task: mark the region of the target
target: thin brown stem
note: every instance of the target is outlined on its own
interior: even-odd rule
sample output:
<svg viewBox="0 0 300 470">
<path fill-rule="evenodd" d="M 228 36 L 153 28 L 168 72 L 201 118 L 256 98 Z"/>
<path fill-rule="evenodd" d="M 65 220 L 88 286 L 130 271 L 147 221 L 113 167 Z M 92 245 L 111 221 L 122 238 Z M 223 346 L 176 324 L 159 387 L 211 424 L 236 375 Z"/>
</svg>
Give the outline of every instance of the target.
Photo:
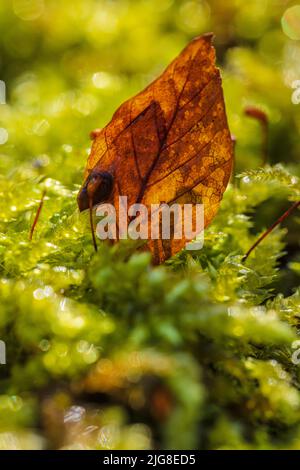
<svg viewBox="0 0 300 470">
<path fill-rule="evenodd" d="M 93 203 L 92 198 L 89 198 L 89 208 L 90 224 L 92 236 L 94 248 L 96 253 L 98 251 L 95 234 L 95 232 L 93 220 Z"/>
<path fill-rule="evenodd" d="M 293 203 L 291 207 L 275 222 L 274 222 L 272 226 L 265 231 L 254 244 L 248 251 L 245 255 L 242 260 L 242 262 L 245 262 L 254 249 L 281 223 L 296 209 L 300 206 L 300 201 L 296 201 L 298 202 Z"/>
<path fill-rule="evenodd" d="M 33 235 L 40 216 L 41 211 L 44 203 L 44 199 L 46 194 L 46 190 L 44 190 L 42 194 L 41 198 L 36 214 L 32 225 L 30 231 L 29 236 L 29 240 L 32 241 Z"/>
</svg>

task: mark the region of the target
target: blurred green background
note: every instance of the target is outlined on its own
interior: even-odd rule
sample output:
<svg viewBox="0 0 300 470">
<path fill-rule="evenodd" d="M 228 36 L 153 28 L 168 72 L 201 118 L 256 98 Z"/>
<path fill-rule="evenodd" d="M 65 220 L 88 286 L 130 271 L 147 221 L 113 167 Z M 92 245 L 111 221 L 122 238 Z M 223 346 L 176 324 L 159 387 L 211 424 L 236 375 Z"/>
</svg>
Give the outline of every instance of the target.
<svg viewBox="0 0 300 470">
<path fill-rule="evenodd" d="M 287 222 L 288 231 L 277 231 L 245 268 L 239 261 L 259 232 L 278 217 L 299 194 L 300 110 L 294 82 L 300 79 L 300 7 L 286 11 L 300 2 L 284 0 L 64 0 L 16 0 L 0 2 L 0 79 L 6 83 L 6 104 L 0 104 L 0 338 L 7 344 L 7 365 L 0 365 L 0 448 L 95 448 L 99 449 L 170 448 L 300 448 L 298 370 L 291 364 L 291 343 L 296 337 L 297 317 L 300 313 L 300 299 L 294 291 L 300 284 L 299 217 Z M 76 198 L 90 146 L 89 131 L 106 124 L 118 106 L 153 80 L 193 37 L 213 30 L 218 63 L 221 68 L 230 129 L 236 140 L 235 174 L 260 168 L 262 161 L 262 134 L 259 122 L 244 115 L 245 107 L 257 106 L 267 114 L 269 122 L 269 164 L 282 164 L 259 181 L 250 175 L 233 183 L 226 194 L 220 216 L 208 232 L 204 252 L 192 258 L 184 254 L 165 267 L 152 268 L 146 254 L 129 256 L 132 247 L 104 248 L 94 257 L 86 216 L 77 214 Z M 28 243 L 28 233 L 44 187 L 48 192 L 33 244 Z"/>
</svg>

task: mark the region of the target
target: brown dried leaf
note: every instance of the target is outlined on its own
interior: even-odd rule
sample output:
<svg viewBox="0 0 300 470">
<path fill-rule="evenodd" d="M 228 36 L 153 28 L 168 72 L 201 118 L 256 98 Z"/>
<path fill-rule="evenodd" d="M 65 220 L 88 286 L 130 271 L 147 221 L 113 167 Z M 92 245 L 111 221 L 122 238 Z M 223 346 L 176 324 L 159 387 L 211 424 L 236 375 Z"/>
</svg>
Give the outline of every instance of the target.
<svg viewBox="0 0 300 470">
<path fill-rule="evenodd" d="M 85 173 L 85 181 L 78 197 L 80 211 L 88 208 L 90 198 L 93 205 L 106 201 L 114 204 L 117 210 L 119 196 L 128 196 L 128 206 L 137 203 L 142 203 L 149 208 L 151 204 L 168 203 L 203 203 L 205 208 L 205 227 L 210 223 L 216 214 L 231 174 L 233 155 L 233 148 L 226 116 L 220 73 L 215 64 L 215 51 L 212 45 L 212 34 L 207 34 L 193 40 L 168 67 L 163 74 L 143 91 L 120 106 L 107 126 L 94 135 L 94 140 Z M 147 247 L 151 250 L 156 263 L 162 262 L 183 248 L 187 240 L 179 239 L 147 241 Z M 107 173 L 113 177 L 107 179 Z"/>
</svg>

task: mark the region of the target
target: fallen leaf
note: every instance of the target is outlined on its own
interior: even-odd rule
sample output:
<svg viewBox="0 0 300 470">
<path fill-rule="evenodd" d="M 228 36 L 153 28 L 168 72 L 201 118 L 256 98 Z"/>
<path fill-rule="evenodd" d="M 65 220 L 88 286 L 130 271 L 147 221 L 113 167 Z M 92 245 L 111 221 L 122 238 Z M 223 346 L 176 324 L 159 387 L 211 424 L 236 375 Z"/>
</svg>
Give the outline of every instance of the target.
<svg viewBox="0 0 300 470">
<path fill-rule="evenodd" d="M 204 203 L 205 217 L 205 228 L 215 216 L 232 172 L 233 146 L 227 121 L 220 74 L 215 65 L 215 51 L 212 45 L 212 34 L 207 34 L 193 40 L 168 67 L 163 74 L 143 91 L 120 106 L 107 126 L 92 135 L 94 139 L 90 155 L 87 162 L 84 183 L 78 195 L 78 204 L 81 211 L 102 202 L 112 203 L 118 212 L 119 196 L 128 196 L 128 206 L 140 202 L 149 208 L 151 204 L 168 203 L 189 204 Z M 181 239 L 161 240 L 148 240 L 146 246 L 152 251 L 154 263 L 161 263 L 182 249 L 188 240 L 183 237 Z"/>
</svg>

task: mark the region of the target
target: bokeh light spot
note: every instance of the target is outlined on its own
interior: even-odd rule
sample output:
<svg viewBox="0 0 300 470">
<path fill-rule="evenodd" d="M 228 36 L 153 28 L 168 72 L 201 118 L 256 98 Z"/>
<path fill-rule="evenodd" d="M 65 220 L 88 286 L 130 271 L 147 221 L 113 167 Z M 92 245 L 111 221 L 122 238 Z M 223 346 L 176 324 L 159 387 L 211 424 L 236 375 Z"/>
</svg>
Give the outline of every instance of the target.
<svg viewBox="0 0 300 470">
<path fill-rule="evenodd" d="M 0 128 L 0 145 L 1 145 L 5 144 L 8 140 L 8 133 L 6 129 L 4 128 Z"/>
<path fill-rule="evenodd" d="M 15 14 L 21 19 L 25 21 L 33 21 L 40 17 L 45 9 L 44 0 L 13 0 L 13 9 Z"/>
<path fill-rule="evenodd" d="M 284 14 L 282 18 L 282 28 L 285 34 L 291 39 L 296 40 L 300 40 L 300 5 L 296 5 L 292 7 L 287 9 Z"/>
</svg>

